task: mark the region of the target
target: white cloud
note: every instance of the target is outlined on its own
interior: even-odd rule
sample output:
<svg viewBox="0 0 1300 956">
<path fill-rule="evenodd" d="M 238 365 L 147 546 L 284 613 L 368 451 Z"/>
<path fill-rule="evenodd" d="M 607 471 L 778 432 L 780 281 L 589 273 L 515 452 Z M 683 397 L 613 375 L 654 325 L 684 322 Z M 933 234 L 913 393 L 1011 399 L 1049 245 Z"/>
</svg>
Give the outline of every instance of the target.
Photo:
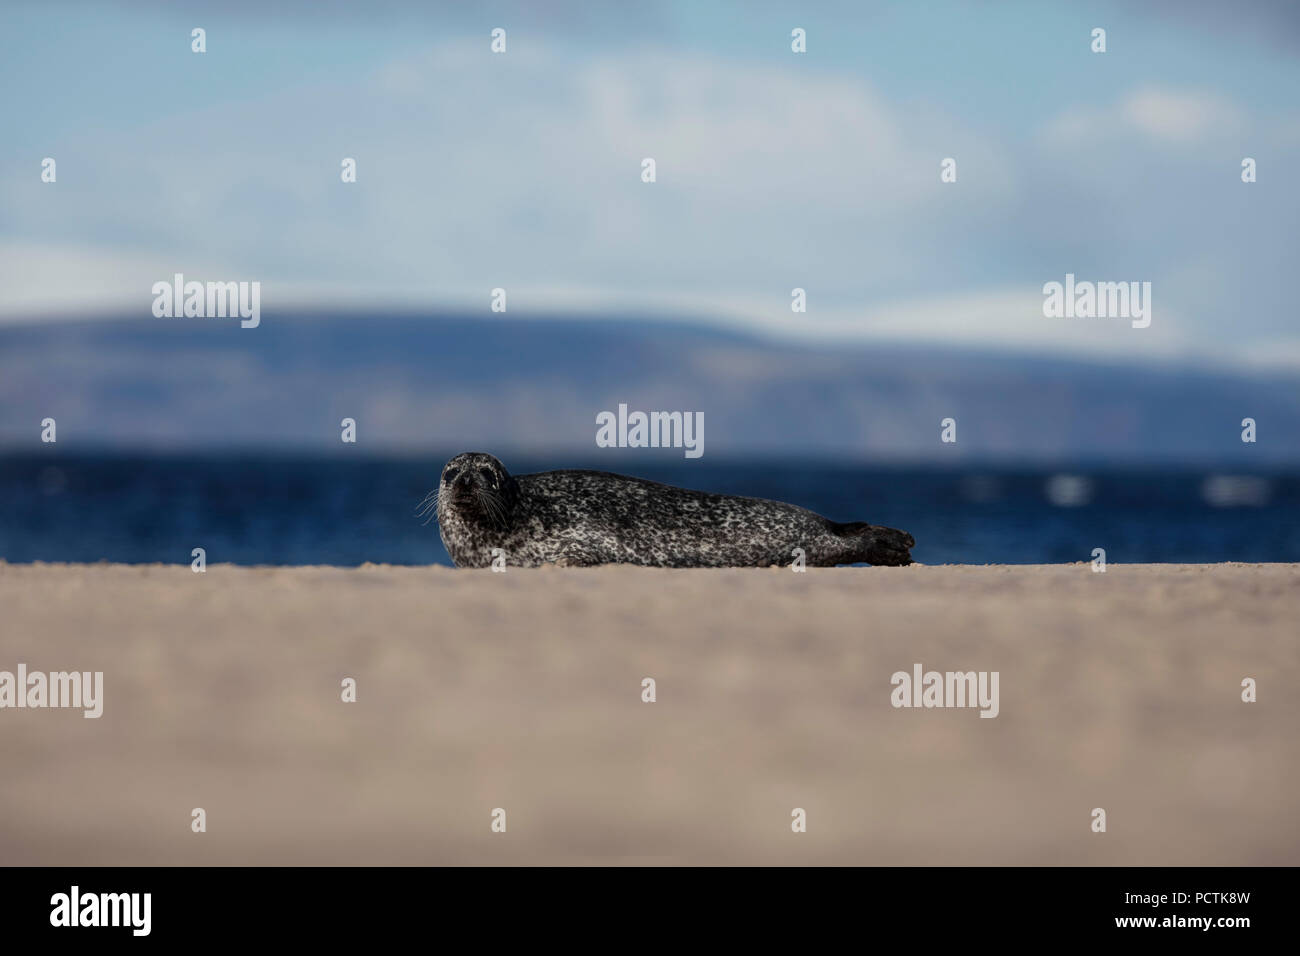
<svg viewBox="0 0 1300 956">
<path fill-rule="evenodd" d="M 1187 145 L 1238 133 L 1245 124 L 1245 117 L 1241 110 L 1225 97 L 1207 92 L 1146 87 L 1129 92 L 1118 101 L 1103 107 L 1077 107 L 1063 112 L 1050 121 L 1042 133 L 1048 145 L 1074 148 L 1083 145 L 1112 141 L 1137 134 L 1148 142 L 1167 145 Z"/>
<path fill-rule="evenodd" d="M 171 275 L 173 271 L 167 257 L 159 253 L 108 249 L 82 243 L 0 241 L 0 319 L 13 320 L 50 316 L 81 317 L 85 312 L 137 308 L 142 316 L 149 315 L 153 297 L 150 291 L 152 284 Z"/>
<path fill-rule="evenodd" d="M 1235 131 L 1243 119 L 1238 110 L 1224 98 L 1213 94 L 1179 92 L 1157 89 L 1143 89 L 1130 94 L 1120 105 L 1123 117 L 1130 126 L 1154 138 L 1175 142 L 1192 142 Z"/>
</svg>

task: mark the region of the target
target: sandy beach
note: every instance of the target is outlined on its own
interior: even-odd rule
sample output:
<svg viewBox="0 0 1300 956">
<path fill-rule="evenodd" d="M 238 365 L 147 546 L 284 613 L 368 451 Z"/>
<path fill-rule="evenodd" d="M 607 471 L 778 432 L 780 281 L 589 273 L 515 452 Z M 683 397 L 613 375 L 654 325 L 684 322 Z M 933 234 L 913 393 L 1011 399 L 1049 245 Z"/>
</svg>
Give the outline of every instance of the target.
<svg viewBox="0 0 1300 956">
<path fill-rule="evenodd" d="M 1111 566 L 1101 575 L 1087 565 L 668 571 L 625 568 L 459 571 L 441 567 L 280 568 L 90 565 L 0 565 L 0 671 L 103 671 L 103 717 L 66 709 L 0 709 L 0 864 L 17 864 L 1292 864 L 1299 864 L 1300 712 L 1300 565 Z M 999 716 L 968 708 L 894 708 L 890 677 L 919 663 L 926 669 L 999 672 Z M 806 810 L 807 833 L 791 832 L 792 809 Z M 1245 677 L 1258 681 L 1258 702 L 1241 701 Z M 192 808 L 206 810 L 206 833 L 191 832 Z M 1091 832 L 1093 808 L 1107 811 L 1107 832 Z M 341 683 L 355 678 L 357 702 L 343 702 Z M 506 832 L 492 832 L 493 809 L 506 810 Z M 654 679 L 656 701 L 643 702 L 643 678 Z"/>
</svg>

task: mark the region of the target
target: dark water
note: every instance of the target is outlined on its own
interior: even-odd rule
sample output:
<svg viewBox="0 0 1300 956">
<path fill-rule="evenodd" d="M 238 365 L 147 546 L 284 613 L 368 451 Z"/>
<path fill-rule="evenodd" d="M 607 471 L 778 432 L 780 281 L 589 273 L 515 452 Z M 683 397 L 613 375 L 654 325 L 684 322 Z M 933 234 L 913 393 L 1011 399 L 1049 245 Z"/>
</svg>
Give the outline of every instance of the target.
<svg viewBox="0 0 1300 956">
<path fill-rule="evenodd" d="M 1300 474 L 1175 470 L 1000 471 L 995 469 L 963 470 L 635 459 L 525 461 L 513 457 L 508 463 L 515 473 L 559 467 L 603 467 L 688 487 L 791 501 L 839 521 L 866 520 L 909 530 L 917 540 L 914 557 L 924 563 L 1046 563 L 1090 560 L 1093 548 L 1104 548 L 1108 562 L 1300 561 Z M 209 563 L 274 564 L 447 563 L 435 523 L 423 526 L 414 509 L 435 482 L 445 456 L 416 459 L 245 456 L 181 457 L 74 457 L 52 454 L 0 457 L 0 557 L 11 562 L 45 561 L 190 562 L 192 548 L 204 547 Z"/>
</svg>

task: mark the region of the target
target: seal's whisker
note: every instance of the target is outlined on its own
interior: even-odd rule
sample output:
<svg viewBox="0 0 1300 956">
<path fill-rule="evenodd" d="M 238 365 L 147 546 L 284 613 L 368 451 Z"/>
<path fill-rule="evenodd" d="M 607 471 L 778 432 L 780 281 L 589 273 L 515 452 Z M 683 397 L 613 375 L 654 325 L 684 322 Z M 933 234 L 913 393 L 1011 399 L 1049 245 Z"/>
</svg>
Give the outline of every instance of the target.
<svg viewBox="0 0 1300 956">
<path fill-rule="evenodd" d="M 495 522 L 499 527 L 504 527 L 507 522 L 506 510 L 503 502 L 495 493 L 490 496 L 494 513 Z"/>
<path fill-rule="evenodd" d="M 498 526 L 504 525 L 504 509 L 495 495 L 482 489 L 476 489 L 476 500 L 493 525 Z"/>
<path fill-rule="evenodd" d="M 441 484 L 425 495 L 416 508 L 416 516 L 425 518 L 421 526 L 425 526 L 431 522 L 437 517 L 443 490 Z"/>
</svg>

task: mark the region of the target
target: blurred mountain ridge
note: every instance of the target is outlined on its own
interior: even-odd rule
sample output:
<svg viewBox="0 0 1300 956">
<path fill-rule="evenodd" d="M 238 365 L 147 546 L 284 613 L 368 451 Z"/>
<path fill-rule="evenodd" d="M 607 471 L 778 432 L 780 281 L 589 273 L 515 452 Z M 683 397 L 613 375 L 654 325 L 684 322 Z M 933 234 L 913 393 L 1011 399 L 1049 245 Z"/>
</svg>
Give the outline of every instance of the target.
<svg viewBox="0 0 1300 956">
<path fill-rule="evenodd" d="M 456 447 L 523 452 L 595 449 L 596 415 L 624 403 L 631 409 L 704 412 L 706 456 L 819 456 L 850 460 L 1188 462 L 1238 463 L 1243 468 L 1300 462 L 1300 374 L 1246 369 L 1155 365 L 913 346 L 809 345 L 651 318 L 543 319 L 444 313 L 267 313 L 257 329 L 241 329 L 234 320 L 106 318 L 0 326 L 0 446 L 35 451 L 45 417 L 57 420 L 59 447 L 225 449 L 243 447 L 386 452 Z M 357 446 L 340 442 L 342 418 L 357 420 Z M 957 443 L 940 442 L 940 422 L 957 420 Z M 1258 442 L 1241 442 L 1241 420 L 1257 422 Z M 657 449 L 645 454 L 680 456 L 681 450 Z"/>
</svg>

